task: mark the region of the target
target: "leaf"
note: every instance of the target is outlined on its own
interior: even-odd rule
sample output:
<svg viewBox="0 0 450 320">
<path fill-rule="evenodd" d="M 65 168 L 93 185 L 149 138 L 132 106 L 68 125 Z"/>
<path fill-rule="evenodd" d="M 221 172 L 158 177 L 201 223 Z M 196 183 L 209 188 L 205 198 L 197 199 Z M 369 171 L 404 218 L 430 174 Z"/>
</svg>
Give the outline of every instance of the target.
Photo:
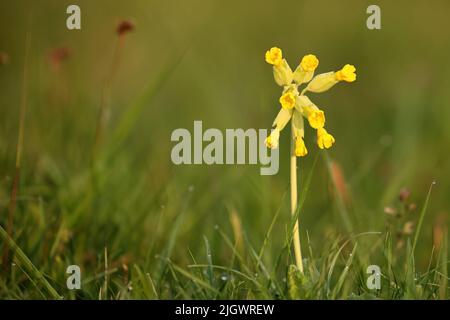
<svg viewBox="0 0 450 320">
<path fill-rule="evenodd" d="M 305 284 L 305 277 L 296 266 L 291 264 L 288 268 L 287 280 L 288 286 L 288 290 L 289 298 L 295 300 L 303 299 L 302 298 L 302 288 Z"/>
</svg>

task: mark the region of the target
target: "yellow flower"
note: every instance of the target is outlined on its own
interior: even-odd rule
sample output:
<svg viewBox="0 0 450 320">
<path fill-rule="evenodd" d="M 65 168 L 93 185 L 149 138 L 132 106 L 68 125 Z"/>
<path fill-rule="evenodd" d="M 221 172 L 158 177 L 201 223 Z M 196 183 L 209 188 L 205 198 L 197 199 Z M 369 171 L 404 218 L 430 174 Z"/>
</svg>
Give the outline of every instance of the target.
<svg viewBox="0 0 450 320">
<path fill-rule="evenodd" d="M 278 128 L 274 128 L 276 129 L 273 129 L 270 135 L 266 138 L 265 143 L 266 146 L 271 149 L 275 149 L 279 147 L 278 146 L 280 132 Z"/>
<path fill-rule="evenodd" d="M 303 139 L 300 137 L 296 137 L 295 140 L 295 154 L 297 157 L 301 157 L 306 156 L 308 152 Z"/>
<path fill-rule="evenodd" d="M 279 101 L 282 107 L 282 108 L 291 110 L 290 109 L 294 108 L 296 100 L 295 95 L 291 92 L 286 92 L 280 97 Z"/>
<path fill-rule="evenodd" d="M 279 100 L 281 107 L 273 123 L 272 127 L 274 128 L 269 136 L 265 141 L 266 146 L 270 148 L 277 148 L 279 144 L 279 139 L 280 133 L 290 121 L 291 121 L 294 147 L 293 150 L 296 156 L 304 156 L 308 153 L 304 141 L 305 132 L 304 125 L 304 120 L 307 119 L 311 127 L 317 130 L 317 143 L 320 149 L 329 149 L 335 142 L 335 138 L 324 128 L 326 120 L 324 112 L 315 105 L 304 93 L 310 92 L 319 93 L 327 91 L 340 81 L 352 82 L 356 80 L 356 69 L 353 65 L 347 64 L 340 70 L 314 75 L 315 71 L 319 64 L 318 58 L 312 54 L 305 55 L 293 73 L 288 63 L 283 57 L 281 49 L 273 47 L 265 53 L 265 59 L 269 64 L 273 65 L 273 74 L 276 83 L 283 88 L 283 92 Z M 298 89 L 305 83 L 303 90 Z"/>
<path fill-rule="evenodd" d="M 315 55 L 309 54 L 305 56 L 304 56 L 300 62 L 299 66 L 298 66 L 293 75 L 293 79 L 296 83 L 298 85 L 309 82 L 312 78 L 314 75 L 314 71 L 317 67 L 319 63 L 319 61 Z"/>
<path fill-rule="evenodd" d="M 325 148 L 327 149 L 331 147 L 334 143 L 335 142 L 335 138 L 324 129 L 326 128 L 320 128 L 318 129 L 317 130 L 317 143 L 320 149 L 324 149 Z"/>
<path fill-rule="evenodd" d="M 312 54 L 308 54 L 303 57 L 300 63 L 300 65 L 304 71 L 310 72 L 315 70 L 317 67 L 319 63 L 319 61 L 316 56 Z"/>
<path fill-rule="evenodd" d="M 282 51 L 280 48 L 276 47 L 272 47 L 271 49 L 266 52 L 265 57 L 266 62 L 275 66 L 279 66 L 281 63 L 283 59 L 282 56 Z"/>
<path fill-rule="evenodd" d="M 308 120 L 311 127 L 315 129 L 323 128 L 325 123 L 325 115 L 323 111 L 321 110 L 313 110 L 309 113 L 308 118 Z"/>
<path fill-rule="evenodd" d="M 335 73 L 335 76 L 338 81 L 341 81 L 352 82 L 356 80 L 356 72 L 355 74 L 356 69 L 353 65 L 347 64 L 343 67 L 343 68 Z"/>
</svg>

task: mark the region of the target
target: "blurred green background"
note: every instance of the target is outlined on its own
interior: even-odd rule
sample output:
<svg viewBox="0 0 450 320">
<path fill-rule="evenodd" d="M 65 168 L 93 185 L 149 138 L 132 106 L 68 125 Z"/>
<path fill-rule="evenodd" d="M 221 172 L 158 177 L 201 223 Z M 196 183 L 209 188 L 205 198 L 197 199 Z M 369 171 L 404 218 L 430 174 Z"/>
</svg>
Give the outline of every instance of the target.
<svg viewBox="0 0 450 320">
<path fill-rule="evenodd" d="M 164 255 L 182 267 L 192 262 L 191 254 L 203 262 L 205 249 L 204 236 L 208 238 L 215 265 L 227 264 L 232 253 L 221 235 L 221 231 L 233 240 L 241 232 L 246 242 L 259 248 L 277 209 L 282 207 L 264 257 L 265 261 L 273 261 L 286 240 L 286 227 L 289 222 L 289 153 L 288 130 L 282 132 L 279 175 L 259 176 L 259 165 L 173 166 L 170 157 L 172 131 L 177 128 L 193 129 L 193 120 L 203 120 L 203 128 L 269 128 L 279 109 L 280 88 L 274 83 L 271 67 L 264 62 L 264 51 L 273 46 L 279 46 L 293 69 L 304 54 L 313 53 L 321 60 L 316 73 L 337 70 L 347 63 L 356 65 L 358 78 L 354 83 L 337 85 L 327 93 L 310 95 L 311 99 L 327 113 L 327 129 L 336 137 L 336 145 L 325 155 L 315 145 L 314 131 L 306 129 L 307 157 L 299 160 L 299 185 L 300 191 L 316 157 L 317 161 L 300 218 L 301 237 L 306 251 L 307 231 L 314 250 L 323 250 L 328 240 L 368 231 L 384 232 L 391 223 L 384 207 L 397 208 L 399 191 L 406 187 L 412 193 L 408 200 L 418 206 L 404 220 L 416 222 L 431 182 L 436 181 L 418 245 L 416 260 L 419 269 L 426 269 L 432 248 L 442 242 L 450 207 L 450 164 L 448 160 L 450 141 L 450 83 L 448 1 L 244 1 L 125 1 L 19 1 L 0 2 L 0 50 L 10 57 L 0 68 L 0 223 L 5 226 L 14 171 L 21 95 L 28 96 L 22 164 L 13 238 L 35 265 L 47 275 L 55 287 L 64 292 L 66 265 L 77 264 L 93 279 L 99 279 L 104 268 L 104 248 L 108 251 L 108 264 L 121 270 L 111 275 L 111 281 L 126 285 L 124 268 L 136 264 L 150 273 L 158 268 Z M 93 171 L 91 163 L 97 119 L 104 89 L 118 42 L 115 26 L 123 19 L 132 20 L 136 28 L 124 37 L 116 72 L 110 82 L 109 113 L 101 145 L 105 155 Z M 0 297 L 36 297 L 33 287 L 18 270 L 15 287 L 10 277 L 3 277 L 0 287 Z M 82 30 L 66 29 L 66 7 L 71 4 L 80 5 Z M 381 6 L 382 30 L 368 30 L 366 9 L 371 3 Z M 22 90 L 26 31 L 31 33 L 31 47 L 27 67 L 29 75 L 26 91 Z M 383 235 L 364 237 L 360 250 L 367 250 L 383 240 Z M 68 58 L 55 64 L 50 57 L 55 48 L 67 48 Z M 97 297 L 97 289 L 104 284 L 92 281 L 92 290 L 82 292 L 83 297 Z M 327 165 L 327 158 L 340 188 L 337 194 Z M 375 254 L 368 261 L 377 265 L 382 256 Z M 348 215 L 351 227 L 345 225 L 342 215 Z"/>
</svg>

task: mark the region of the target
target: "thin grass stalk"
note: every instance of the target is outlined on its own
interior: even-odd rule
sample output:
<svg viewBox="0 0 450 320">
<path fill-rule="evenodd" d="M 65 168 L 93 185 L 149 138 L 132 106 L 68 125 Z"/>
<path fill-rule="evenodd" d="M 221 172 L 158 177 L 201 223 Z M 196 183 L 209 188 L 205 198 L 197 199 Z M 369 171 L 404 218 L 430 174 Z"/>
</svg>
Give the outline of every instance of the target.
<svg viewBox="0 0 450 320">
<path fill-rule="evenodd" d="M 93 150 L 92 155 L 92 159 L 95 160 L 97 153 L 102 141 L 105 128 L 107 123 L 107 119 L 109 114 L 110 100 L 110 95 L 112 83 L 121 60 L 121 53 L 123 49 L 125 39 L 124 35 L 119 35 L 113 54 L 113 58 L 110 71 L 106 78 L 103 88 L 101 96 L 100 107 L 96 125 L 95 137 Z"/>
<path fill-rule="evenodd" d="M 298 195 L 297 194 L 297 158 L 295 154 L 295 138 L 294 134 L 293 121 L 291 130 L 292 132 L 291 146 L 290 163 L 290 175 L 291 197 L 291 213 L 293 217 L 296 217 Z M 297 218 L 294 225 L 293 233 L 294 251 L 295 255 L 296 265 L 300 272 L 303 273 L 303 264 L 302 259 L 300 238 L 299 231 L 299 227 L 298 218 Z"/>
<path fill-rule="evenodd" d="M 17 203 L 17 196 L 19 187 L 21 162 L 24 139 L 24 132 L 25 120 L 27 105 L 27 96 L 28 72 L 28 64 L 31 40 L 31 37 L 28 31 L 26 35 L 25 54 L 25 59 L 24 64 L 22 86 L 21 101 L 19 113 L 19 119 L 18 140 L 16 150 L 16 155 L 15 170 L 8 209 L 8 216 L 6 230 L 8 236 L 12 238 L 14 226 L 14 219 Z M 3 249 L 2 263 L 5 273 L 9 270 L 10 265 L 9 248 L 8 244 L 5 241 Z"/>
</svg>

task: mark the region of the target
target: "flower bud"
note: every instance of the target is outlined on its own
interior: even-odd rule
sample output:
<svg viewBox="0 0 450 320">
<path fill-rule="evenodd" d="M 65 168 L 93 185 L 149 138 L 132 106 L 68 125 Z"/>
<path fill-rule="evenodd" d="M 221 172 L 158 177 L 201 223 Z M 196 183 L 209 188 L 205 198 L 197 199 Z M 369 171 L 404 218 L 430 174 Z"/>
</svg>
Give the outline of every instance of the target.
<svg viewBox="0 0 450 320">
<path fill-rule="evenodd" d="M 302 114 L 297 110 L 295 109 L 293 113 L 292 120 L 292 128 L 294 133 L 294 137 L 299 137 L 303 138 L 304 136 L 304 122 Z"/>
<path fill-rule="evenodd" d="M 320 93 L 328 90 L 338 82 L 338 81 L 335 76 L 335 72 L 330 72 L 326 73 L 320 74 L 313 78 L 311 82 L 310 81 L 307 87 L 306 90 L 311 92 Z"/>
</svg>

